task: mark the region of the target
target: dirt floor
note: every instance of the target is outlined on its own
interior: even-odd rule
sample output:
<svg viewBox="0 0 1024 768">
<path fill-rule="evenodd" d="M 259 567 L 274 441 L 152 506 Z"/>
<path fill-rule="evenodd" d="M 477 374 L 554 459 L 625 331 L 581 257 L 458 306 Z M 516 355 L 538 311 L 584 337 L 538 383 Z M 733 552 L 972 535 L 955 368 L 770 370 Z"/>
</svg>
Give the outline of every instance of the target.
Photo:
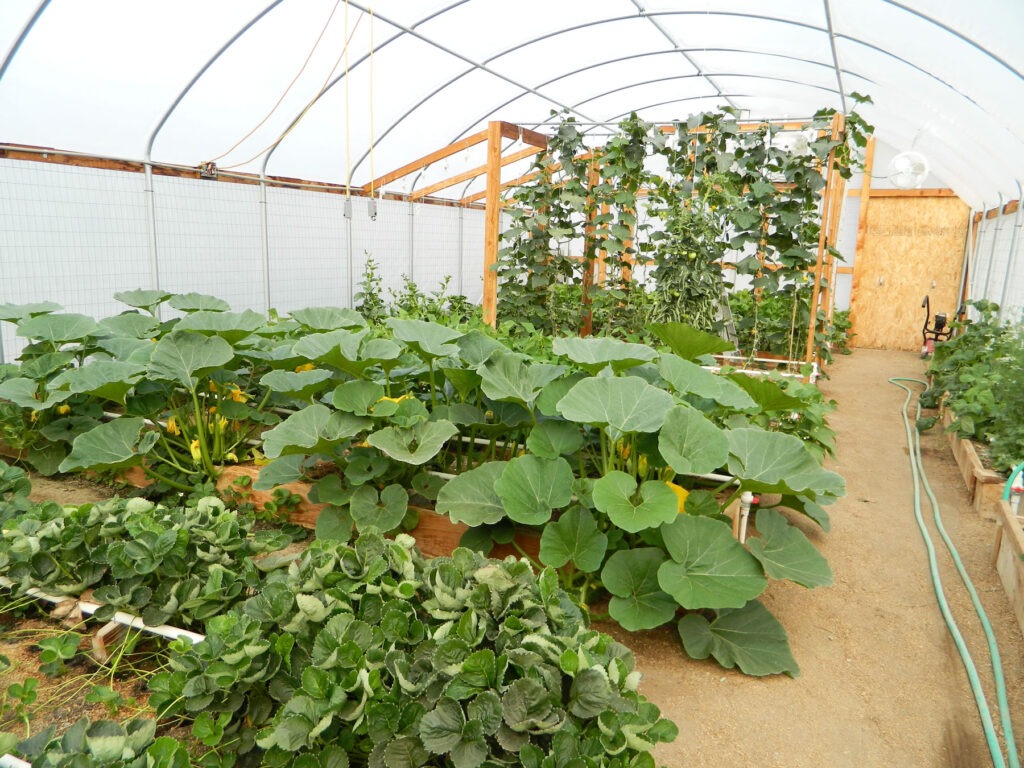
<svg viewBox="0 0 1024 768">
<path fill-rule="evenodd" d="M 831 508 L 832 531 L 827 535 L 802 526 L 830 562 L 836 576 L 833 588 L 807 590 L 787 582 L 772 584 L 764 601 L 787 629 L 800 676 L 753 679 L 710 663 L 680 659 L 675 632 L 665 630 L 627 638 L 645 675 L 641 690 L 680 726 L 679 739 L 658 749 L 659 762 L 671 767 L 754 766 L 761 768 L 892 768 L 953 766 L 975 768 L 991 764 L 966 674 L 940 614 L 928 572 L 925 548 L 914 519 L 912 483 L 901 410 L 904 392 L 886 381 L 893 376 L 923 377 L 924 365 L 915 353 L 860 350 L 835 362 L 821 388 L 840 405 L 830 419 L 838 434 L 837 458 L 830 465 L 847 480 L 847 496 Z M 999 642 L 1018 742 L 1024 742 L 1024 640 L 990 560 L 996 525 L 974 513 L 944 436 L 935 428 L 921 441 L 926 473 L 942 507 L 943 520 L 980 595 Z M 943 547 L 938 543 L 942 580 L 987 692 L 993 690 L 985 640 L 966 593 Z M 931 528 L 931 510 L 926 501 L 923 513 Z"/>
<path fill-rule="evenodd" d="M 767 768 L 979 767 L 991 764 L 965 671 L 939 612 L 928 573 L 925 549 L 913 515 L 913 491 L 901 412 L 904 393 L 886 380 L 894 376 L 923 377 L 924 365 L 914 353 L 860 350 L 835 362 L 821 388 L 840 404 L 830 421 L 839 434 L 838 455 L 830 466 L 846 478 L 847 496 L 831 508 L 832 532 L 824 535 L 814 526 L 797 521 L 828 559 L 836 575 L 834 587 L 810 590 L 788 583 L 773 583 L 764 600 L 788 631 L 793 652 L 801 668 L 800 676 L 757 679 L 683 656 L 674 628 L 636 634 L 616 632 L 635 652 L 645 677 L 641 690 L 680 726 L 679 739 L 657 751 L 658 763 L 674 768 L 737 766 Z M 982 598 L 1000 643 L 1016 733 L 1024 735 L 1024 641 L 990 560 L 996 525 L 973 512 L 946 441 L 936 428 L 922 442 L 929 482 L 942 502 L 944 522 Z M 993 691 L 984 639 L 963 587 L 939 543 L 942 579 L 987 691 Z M 93 489 L 39 481 L 35 486 L 37 496 L 79 504 Z M 930 507 L 923 509 L 930 526 Z"/>
</svg>

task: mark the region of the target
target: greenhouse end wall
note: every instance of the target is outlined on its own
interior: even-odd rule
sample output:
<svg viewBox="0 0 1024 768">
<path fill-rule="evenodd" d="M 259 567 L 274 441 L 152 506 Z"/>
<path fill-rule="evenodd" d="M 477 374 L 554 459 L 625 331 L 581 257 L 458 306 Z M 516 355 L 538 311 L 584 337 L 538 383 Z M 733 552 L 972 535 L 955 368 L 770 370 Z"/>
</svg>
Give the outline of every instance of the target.
<svg viewBox="0 0 1024 768">
<path fill-rule="evenodd" d="M 483 210 L 388 199 L 377 200 L 375 217 L 369 198 L 344 195 L 302 187 L 288 188 L 156 175 L 152 176 L 153 232 L 149 230 L 146 174 L 0 158 L 0 305 L 53 301 L 68 311 L 100 318 L 128 310 L 112 297 L 119 291 L 146 288 L 212 294 L 227 301 L 235 311 L 249 310 L 286 312 L 308 306 L 352 306 L 369 258 L 375 261 L 386 299 L 401 289 L 407 276 L 423 291 L 432 292 L 450 275 L 448 289 L 479 303 L 482 297 L 484 216 Z M 25 344 L 11 323 L 0 323 L 0 362 L 13 362 Z"/>
</svg>

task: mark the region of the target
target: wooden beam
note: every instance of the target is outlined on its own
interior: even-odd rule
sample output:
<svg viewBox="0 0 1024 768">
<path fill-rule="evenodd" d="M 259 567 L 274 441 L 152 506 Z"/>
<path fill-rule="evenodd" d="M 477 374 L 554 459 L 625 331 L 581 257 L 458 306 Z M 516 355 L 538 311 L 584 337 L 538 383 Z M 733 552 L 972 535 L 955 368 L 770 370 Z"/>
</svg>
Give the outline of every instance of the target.
<svg viewBox="0 0 1024 768">
<path fill-rule="evenodd" d="M 388 173 L 368 183 L 361 188 L 363 192 L 369 194 L 386 184 L 403 177 L 432 163 L 450 156 L 487 140 L 488 131 L 481 131 L 454 143 L 444 148 L 437 150 Z"/>
<path fill-rule="evenodd" d="M 929 188 L 925 189 L 875 189 L 870 192 L 872 197 L 897 198 L 952 197 L 957 197 L 957 195 L 952 189 L 944 188 Z"/>
<path fill-rule="evenodd" d="M 505 189 L 514 186 L 518 186 L 531 180 L 537 176 L 537 172 L 532 172 L 499 184 L 499 189 Z M 483 199 L 487 197 L 487 192 L 483 191 L 463 198 L 459 200 L 459 205 L 468 205 Z"/>
<path fill-rule="evenodd" d="M 817 310 L 822 284 L 822 273 L 827 246 L 828 222 L 823 220 L 819 234 L 818 255 L 815 267 L 814 282 L 810 304 L 810 314 L 807 340 L 804 358 L 804 362 L 811 362 L 814 358 L 814 351 L 815 333 L 817 321 Z M 845 118 L 842 113 L 836 113 L 832 118 L 831 137 L 832 142 L 838 141 L 844 136 Z M 832 204 L 831 195 L 836 193 L 833 185 L 826 184 L 825 191 L 825 197 L 822 207 L 823 216 L 827 218 Z M 826 178 L 830 179 L 836 173 L 833 167 L 835 156 L 835 148 L 828 152 Z"/>
<path fill-rule="evenodd" d="M 500 123 L 503 137 L 513 140 L 517 140 L 541 149 L 546 149 L 548 145 L 548 137 L 545 135 L 536 131 L 524 128 L 520 126 L 505 122 Z"/>
<path fill-rule="evenodd" d="M 410 194 L 409 199 L 415 201 L 439 191 L 450 187 L 461 182 L 470 180 L 486 173 L 487 164 L 469 170 L 465 172 L 441 181 Z M 539 153 L 542 149 L 535 147 L 529 147 L 525 149 L 502 158 L 501 165 L 504 166 Z"/>
<path fill-rule="evenodd" d="M 487 131 L 487 170 L 485 228 L 482 311 L 484 323 L 496 328 L 497 294 L 497 267 L 500 233 L 500 223 L 501 207 L 500 203 L 501 177 L 502 127 L 499 121 L 489 123 Z"/>
</svg>

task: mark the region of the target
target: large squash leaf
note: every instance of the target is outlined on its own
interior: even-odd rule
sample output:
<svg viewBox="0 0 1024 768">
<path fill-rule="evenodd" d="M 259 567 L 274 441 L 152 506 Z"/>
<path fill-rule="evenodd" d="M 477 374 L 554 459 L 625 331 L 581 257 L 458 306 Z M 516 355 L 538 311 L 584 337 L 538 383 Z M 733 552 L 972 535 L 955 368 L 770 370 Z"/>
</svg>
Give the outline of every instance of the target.
<svg viewBox="0 0 1024 768">
<path fill-rule="evenodd" d="M 59 468 L 62 473 L 84 469 L 116 469 L 129 465 L 141 455 L 149 451 L 159 438 L 157 431 L 145 430 L 145 420 L 141 418 L 122 417 L 109 422 L 100 424 L 89 431 L 80 435 L 73 441 L 71 453 L 62 461 Z"/>
<path fill-rule="evenodd" d="M 527 454 L 511 460 L 506 466 L 500 477 L 493 486 L 500 499 L 507 515 L 513 521 L 527 525 L 541 525 L 549 520 L 554 509 L 567 506 L 572 498 L 574 476 L 570 465 L 562 458 L 548 459 Z"/>
<path fill-rule="evenodd" d="M 833 574 L 826 560 L 800 530 L 790 524 L 780 512 L 770 509 L 758 510 L 756 517 L 756 527 L 761 537 L 750 539 L 747 543 L 749 550 L 761 563 L 767 575 L 774 579 L 788 579 L 809 588 L 832 585 Z"/>
<path fill-rule="evenodd" d="M 766 589 L 767 582 L 760 564 L 732 535 L 729 525 L 713 518 L 678 515 L 674 521 L 660 529 L 667 550 L 672 559 L 659 568 L 658 579 L 660 587 L 684 607 L 690 609 L 741 607 Z"/>
<path fill-rule="evenodd" d="M 163 337 L 157 342 L 149 363 L 149 373 L 151 378 L 169 380 L 177 383 L 189 390 L 194 389 L 198 382 L 198 378 L 205 374 L 228 364 L 234 357 L 233 348 L 226 340 L 217 336 L 206 336 L 198 332 L 176 331 Z"/>
<path fill-rule="evenodd" d="M 462 522 L 472 526 L 497 523 L 505 518 L 505 514 L 501 499 L 494 488 L 496 482 L 504 471 L 507 461 L 489 462 L 454 477 L 439 491 L 435 509 L 440 513 L 448 515 L 452 522 Z"/>
<path fill-rule="evenodd" d="M 579 571 L 591 573 L 600 568 L 607 550 L 608 537 L 600 531 L 592 513 L 588 510 L 578 506 L 574 506 L 559 517 L 545 526 L 540 541 L 540 560 L 545 565 L 559 569 L 571 561 Z"/>
<path fill-rule="evenodd" d="M 368 443 L 377 448 L 394 460 L 413 465 L 422 465 L 438 454 L 448 440 L 458 434 L 458 429 L 451 421 L 443 420 L 420 422 L 408 427 L 389 426 L 370 434 L 367 439 Z"/>
<path fill-rule="evenodd" d="M 553 352 L 558 355 L 564 355 L 593 375 L 610 365 L 615 372 L 620 372 L 640 364 L 654 360 L 657 356 L 657 352 L 648 346 L 607 337 L 568 337 L 553 339 Z"/>
<path fill-rule="evenodd" d="M 727 467 L 730 473 L 741 480 L 744 489 L 760 493 L 804 494 L 813 500 L 821 496 L 833 497 L 842 496 L 845 492 L 845 485 L 842 477 L 833 472 L 823 469 L 815 458 L 805 447 L 801 440 L 795 436 L 750 428 L 742 428 L 729 431 L 730 456 Z"/>
<path fill-rule="evenodd" d="M 660 548 L 649 547 L 616 551 L 608 560 L 601 572 L 602 584 L 613 596 L 609 603 L 609 614 L 624 628 L 630 631 L 649 629 L 662 625 L 674 617 L 679 606 L 674 599 L 660 588 L 658 581 L 658 570 L 667 559 Z"/>
<path fill-rule="evenodd" d="M 724 668 L 738 667 L 746 674 L 754 676 L 786 674 L 794 678 L 799 672 L 799 668 L 790 650 L 786 633 L 783 627 L 760 602 L 753 600 L 741 608 L 720 610 L 716 619 L 709 621 L 700 614 L 688 614 L 680 620 L 678 627 L 685 651 L 694 659 L 705 659 L 712 655 Z"/>
<path fill-rule="evenodd" d="M 598 510 L 606 514 L 617 527 L 632 533 L 651 528 L 673 521 L 678 513 L 678 498 L 665 482 L 655 480 L 642 483 L 638 492 L 636 479 L 626 473 L 615 470 L 594 482 L 592 495 L 594 503 Z"/>
<path fill-rule="evenodd" d="M 725 432 L 692 407 L 676 406 L 667 413 L 658 441 L 659 452 L 673 470 L 681 474 L 702 474 L 712 472 L 725 465 L 729 454 L 729 442 Z"/>
<path fill-rule="evenodd" d="M 559 401 L 557 407 L 562 416 L 570 421 L 606 427 L 613 440 L 628 432 L 655 432 L 660 429 L 668 412 L 675 404 L 672 394 L 651 385 L 641 378 L 632 376 L 612 378 L 587 378 L 580 381 Z"/>
<path fill-rule="evenodd" d="M 672 354 L 663 354 L 659 361 L 659 373 L 680 396 L 691 395 L 711 400 L 725 407 L 743 412 L 754 412 L 758 410 L 758 405 L 750 395 L 736 383 L 728 378 L 711 372 L 694 363 Z"/>
<path fill-rule="evenodd" d="M 495 353 L 478 369 L 481 380 L 481 388 L 487 397 L 496 401 L 518 403 L 531 410 L 537 398 L 546 386 L 563 374 L 567 370 L 564 366 L 539 363 L 524 360 L 522 356 L 511 353 Z"/>
</svg>

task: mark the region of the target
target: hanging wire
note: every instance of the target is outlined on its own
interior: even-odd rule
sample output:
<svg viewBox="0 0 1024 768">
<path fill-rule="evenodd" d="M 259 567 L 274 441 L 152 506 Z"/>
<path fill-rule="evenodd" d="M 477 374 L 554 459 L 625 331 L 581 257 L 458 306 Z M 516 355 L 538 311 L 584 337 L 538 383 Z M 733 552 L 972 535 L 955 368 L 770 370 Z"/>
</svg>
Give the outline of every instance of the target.
<svg viewBox="0 0 1024 768">
<path fill-rule="evenodd" d="M 374 192 L 373 183 L 375 178 L 374 151 L 375 139 L 374 116 L 374 12 L 371 4 L 368 8 L 370 17 L 369 50 L 369 127 L 370 131 L 369 158 L 370 181 L 369 192 L 372 199 Z"/>
<path fill-rule="evenodd" d="M 336 1 L 317 38 L 299 70 L 284 91 L 265 116 L 247 133 L 228 149 L 207 162 L 215 162 L 228 155 L 254 134 L 260 128 L 264 125 L 277 110 L 307 68 L 312 58 L 319 46 L 340 4 L 340 0 Z M 227 169 L 236 166 L 226 166 Z"/>
<path fill-rule="evenodd" d="M 286 131 L 279 137 L 246 160 L 227 166 L 222 166 L 222 171 L 243 166 L 253 161 L 270 150 L 277 145 L 294 130 L 311 108 L 326 91 L 335 71 L 346 55 L 351 42 L 362 19 L 362 15 L 360 15 L 349 34 L 347 35 L 343 49 L 332 66 L 320 87 Z M 346 9 L 348 4 L 346 0 Z"/>
<path fill-rule="evenodd" d="M 343 54 L 344 58 L 345 93 L 345 128 L 346 132 L 345 143 L 346 165 L 346 198 L 351 198 L 351 130 L 350 89 L 348 44 L 346 44 Z M 348 29 L 349 0 L 345 0 L 345 11 L 344 16 L 346 33 Z"/>
</svg>

